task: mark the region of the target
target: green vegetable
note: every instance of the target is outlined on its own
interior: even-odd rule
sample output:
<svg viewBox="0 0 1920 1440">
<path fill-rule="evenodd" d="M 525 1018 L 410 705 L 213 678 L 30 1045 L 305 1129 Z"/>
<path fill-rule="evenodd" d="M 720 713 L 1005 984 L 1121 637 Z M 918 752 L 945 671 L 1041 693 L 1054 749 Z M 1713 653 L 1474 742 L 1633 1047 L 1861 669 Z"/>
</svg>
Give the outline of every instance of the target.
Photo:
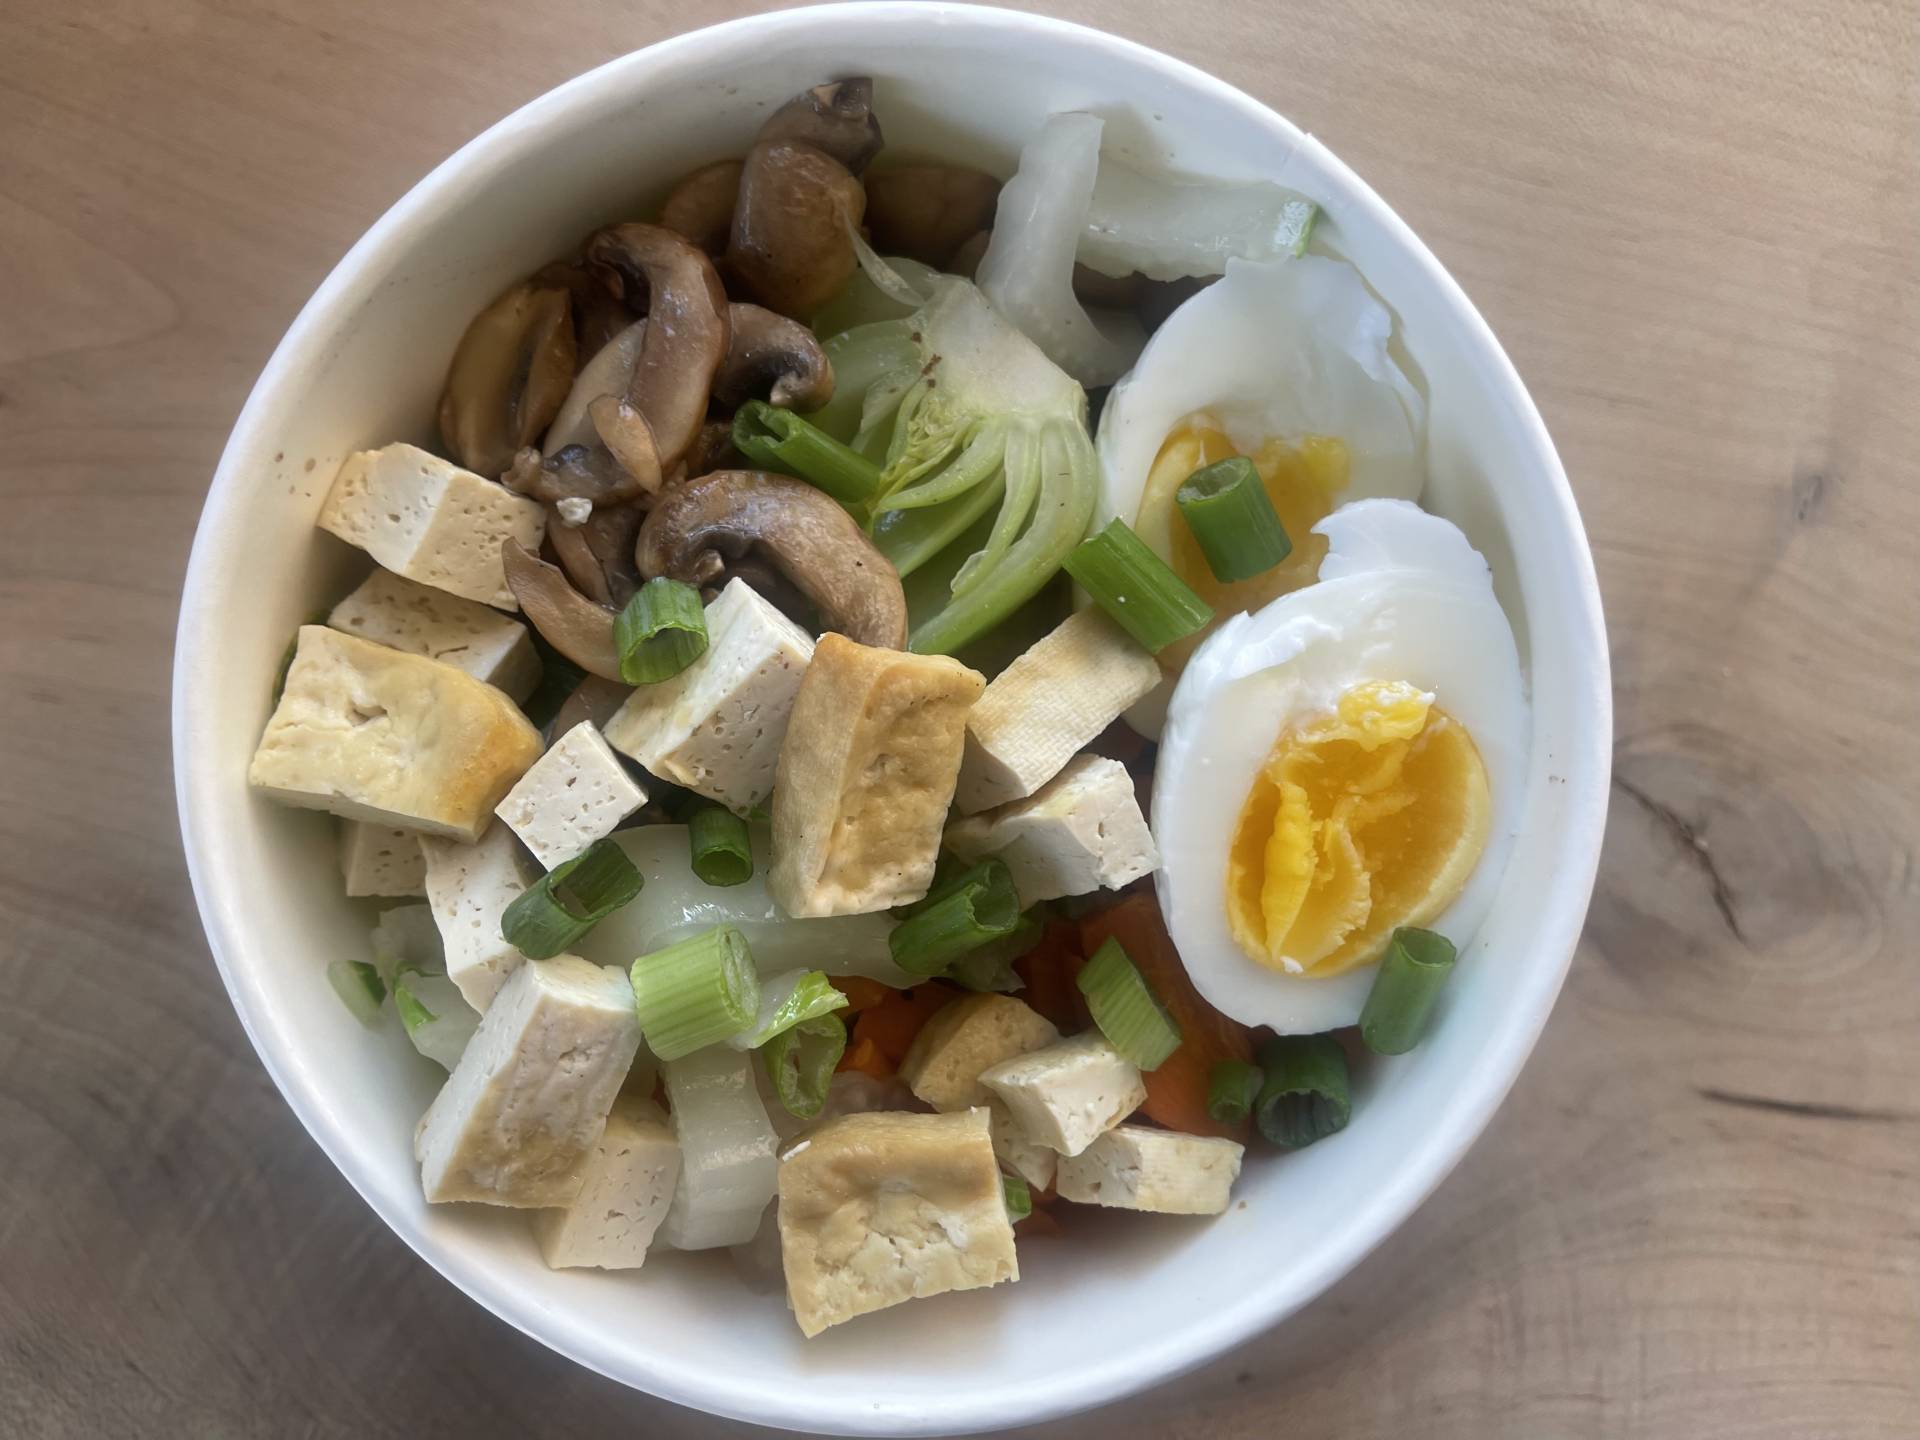
<svg viewBox="0 0 1920 1440">
<path fill-rule="evenodd" d="M 1032 1211 L 1031 1193 L 1027 1182 L 1021 1177 L 1002 1174 L 1003 1194 L 1010 1221 L 1016 1223 L 1028 1217 Z"/>
<path fill-rule="evenodd" d="M 371 1027 L 377 1023 L 381 1006 L 386 996 L 386 987 L 374 965 L 366 962 L 341 960 L 330 963 L 326 973 L 330 984 L 346 1007 L 362 1024 Z"/>
<path fill-rule="evenodd" d="M 1257 1127 L 1268 1140 L 1287 1149 L 1300 1149 L 1346 1127 L 1351 1113 L 1350 1082 L 1346 1054 L 1330 1035 L 1276 1037 L 1261 1048 L 1259 1056 L 1264 1078 L 1253 1108 Z"/>
<path fill-rule="evenodd" d="M 697 591 L 692 586 L 661 576 L 644 583 L 614 621 L 614 643 L 622 680 L 631 685 L 658 683 L 680 673 L 706 650 L 708 641 L 703 608 Z"/>
<path fill-rule="evenodd" d="M 746 821 L 720 805 L 708 803 L 693 810 L 687 821 L 693 872 L 706 884 L 723 887 L 743 884 L 752 877 L 753 867 L 750 838 Z"/>
<path fill-rule="evenodd" d="M 1247 1119 L 1263 1083 L 1264 1075 L 1259 1067 L 1245 1061 L 1230 1058 L 1217 1061 L 1210 1071 L 1207 1110 L 1210 1118 L 1223 1125 L 1238 1125 Z"/>
<path fill-rule="evenodd" d="M 811 417 L 818 427 L 883 465 L 879 489 L 867 506 L 876 543 L 904 577 L 926 564 L 990 511 L 996 515 L 983 543 L 956 568 L 945 604 L 914 626 L 908 646 L 919 653 L 952 653 L 1008 616 L 1045 584 L 1086 531 L 1097 485 L 1097 464 L 1085 426 L 1086 400 L 1083 390 L 997 313 L 975 286 L 953 276 L 927 279 L 933 298 L 910 318 L 857 326 L 825 345 L 837 379 L 835 399 Z"/>
<path fill-rule="evenodd" d="M 1451 941 L 1439 933 L 1414 927 L 1399 927 L 1394 931 L 1362 1011 L 1359 1024 L 1363 1043 L 1376 1054 L 1397 1055 L 1414 1049 L 1425 1032 L 1439 994 L 1453 968 L 1457 952 Z"/>
<path fill-rule="evenodd" d="M 848 1002 L 846 995 L 832 984 L 824 972 L 816 970 L 791 970 L 762 982 L 756 1018 L 748 1027 L 729 1037 L 726 1043 L 736 1049 L 745 1050 L 760 1048 L 776 1035 L 798 1024 L 844 1008 Z"/>
<path fill-rule="evenodd" d="M 1162 1006 L 1117 939 L 1104 940 L 1075 979 L 1086 1000 L 1096 1025 L 1116 1051 L 1143 1071 L 1154 1071 L 1179 1047 L 1182 1038 L 1178 1026 Z"/>
<path fill-rule="evenodd" d="M 1176 504 L 1202 552 L 1215 579 L 1225 583 L 1243 580 L 1273 568 L 1291 553 L 1291 543 L 1252 460 L 1244 456 L 1234 456 L 1195 470 L 1176 492 Z"/>
<path fill-rule="evenodd" d="M 429 906 L 423 903 L 396 905 L 381 912 L 369 934 L 374 963 L 382 979 L 391 986 L 402 973 L 445 974 L 443 942 Z"/>
<path fill-rule="evenodd" d="M 820 1114 L 835 1070 L 846 1048 L 847 1028 L 837 1016 L 827 1015 L 806 1020 L 774 1036 L 760 1051 L 770 1081 L 782 1106 L 797 1118 L 812 1119 Z"/>
<path fill-rule="evenodd" d="M 962 957 L 990 941 L 1012 934 L 1021 922 L 1018 900 L 1011 876 L 1003 862 L 991 858 L 975 866 L 944 886 L 940 895 L 894 929 L 888 937 L 891 956 L 901 968 L 915 975 L 938 975 Z"/>
<path fill-rule="evenodd" d="M 949 967 L 947 978 L 971 991 L 1008 993 L 1024 988 L 1024 983 L 1014 969 L 1014 962 L 1031 952 L 1039 942 L 1044 930 L 1044 922 L 1034 910 L 1021 915 L 1014 929 L 1005 936 L 990 940 L 963 956 Z"/>
<path fill-rule="evenodd" d="M 644 879 L 615 841 L 603 837 L 581 855 L 556 867 L 508 905 L 501 918 L 502 937 L 529 959 L 546 959 L 568 950 L 597 923 L 639 895 Z"/>
<path fill-rule="evenodd" d="M 410 1042 L 418 1052 L 451 1072 L 480 1023 L 480 1016 L 465 999 L 454 982 L 445 976 L 407 971 L 395 983 L 392 990 L 394 1001 Z"/>
<path fill-rule="evenodd" d="M 1103 530 L 1083 542 L 1064 559 L 1063 566 L 1115 621 L 1145 648 L 1154 652 L 1203 628 L 1213 617 L 1213 612 L 1130 528 L 1116 518 Z"/>
<path fill-rule="evenodd" d="M 754 399 L 737 410 L 732 427 L 733 446 L 757 466 L 801 478 L 850 508 L 870 500 L 880 485 L 881 473 L 879 466 L 794 413 Z"/>
<path fill-rule="evenodd" d="M 721 925 L 634 960 L 630 973 L 637 1015 L 649 1049 L 660 1061 L 671 1061 L 732 1037 L 755 1021 L 760 1003 L 760 984 L 746 940 L 734 926 Z"/>
</svg>

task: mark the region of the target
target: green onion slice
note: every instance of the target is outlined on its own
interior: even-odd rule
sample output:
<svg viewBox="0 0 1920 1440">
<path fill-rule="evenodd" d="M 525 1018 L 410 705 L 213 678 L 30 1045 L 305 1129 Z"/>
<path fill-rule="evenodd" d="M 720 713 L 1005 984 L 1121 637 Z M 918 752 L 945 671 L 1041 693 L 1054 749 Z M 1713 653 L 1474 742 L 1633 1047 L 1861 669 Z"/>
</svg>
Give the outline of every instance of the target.
<svg viewBox="0 0 1920 1440">
<path fill-rule="evenodd" d="M 343 961 L 330 962 L 326 973 L 331 986 L 348 1010 L 364 1025 L 371 1027 L 377 1023 L 382 1003 L 386 995 L 386 987 L 375 966 L 369 962 Z"/>
<path fill-rule="evenodd" d="M 1413 1050 L 1425 1033 L 1439 995 L 1457 959 L 1454 944 L 1440 933 L 1414 927 L 1399 927 L 1394 931 L 1362 1011 L 1359 1022 L 1362 1041 L 1376 1054 L 1397 1055 Z"/>
<path fill-rule="evenodd" d="M 1195 470 L 1176 492 L 1176 503 L 1217 581 L 1238 582 L 1269 570 L 1290 555 L 1292 545 L 1251 458 L 1235 456 Z"/>
<path fill-rule="evenodd" d="M 1277 1037 L 1262 1047 L 1259 1058 L 1265 1076 L 1254 1106 L 1255 1121 L 1262 1135 L 1275 1144 L 1288 1149 L 1300 1149 L 1345 1128 L 1351 1113 L 1349 1069 L 1344 1051 L 1331 1035 Z"/>
<path fill-rule="evenodd" d="M 1121 627 L 1148 650 L 1156 652 L 1204 627 L 1213 617 L 1213 611 L 1123 522 L 1117 519 L 1078 545 L 1063 561 L 1063 567 Z"/>
<path fill-rule="evenodd" d="M 1003 1194 L 1010 1221 L 1016 1223 L 1028 1217 L 1032 1211 L 1031 1191 L 1026 1180 L 1018 1176 L 1002 1174 Z"/>
<path fill-rule="evenodd" d="M 1207 1109 L 1210 1118 L 1223 1125 L 1236 1127 L 1248 1118 L 1264 1080 L 1263 1072 L 1258 1066 L 1238 1059 L 1225 1059 L 1215 1063 L 1210 1072 Z"/>
<path fill-rule="evenodd" d="M 816 970 L 791 970 L 769 978 L 762 983 L 756 1017 L 748 1027 L 729 1037 L 725 1043 L 738 1050 L 758 1049 L 779 1034 L 799 1024 L 843 1008 L 848 1004 L 847 996 L 832 984 L 824 972 Z"/>
<path fill-rule="evenodd" d="M 824 1015 L 805 1020 L 771 1038 L 761 1050 L 766 1072 L 780 1102 L 795 1118 L 813 1119 L 822 1112 L 833 1075 L 847 1044 L 847 1028 L 837 1015 Z"/>
<path fill-rule="evenodd" d="M 737 928 L 723 924 L 634 960 L 630 973 L 637 1015 L 649 1050 L 661 1061 L 671 1061 L 730 1038 L 756 1021 L 761 997 L 759 979 L 746 940 Z"/>
<path fill-rule="evenodd" d="M 694 810 L 687 820 L 692 870 L 701 881 L 712 886 L 736 886 L 752 878 L 753 864 L 750 839 L 746 821 L 718 804 L 705 804 Z"/>
<path fill-rule="evenodd" d="M 1006 936 L 991 940 L 960 958 L 949 967 L 948 978 L 971 991 L 1009 993 L 1024 988 L 1024 983 L 1014 969 L 1014 962 L 1031 952 L 1039 942 L 1044 930 L 1044 922 L 1036 909 L 1023 914 L 1013 930 Z"/>
<path fill-rule="evenodd" d="M 614 642 L 622 680 L 631 685 L 658 683 L 682 672 L 705 652 L 708 642 L 704 612 L 698 593 L 692 586 L 664 577 L 657 577 L 644 583 L 614 621 Z"/>
<path fill-rule="evenodd" d="M 500 921 L 503 938 L 530 959 L 547 959 L 566 951 L 600 921 L 638 896 L 644 880 L 625 853 L 611 838 L 602 838 L 577 857 L 553 869 L 507 906 Z"/>
<path fill-rule="evenodd" d="M 895 963 L 910 973 L 923 976 L 939 975 L 957 960 L 990 941 L 1010 935 L 1018 928 L 1021 918 L 1017 894 L 1009 871 L 1002 861 L 990 859 L 974 866 L 945 886 L 943 895 L 895 928 L 889 935 L 889 948 Z"/>
<path fill-rule="evenodd" d="M 876 464 L 795 413 L 758 400 L 750 400 L 735 413 L 731 436 L 734 447 L 758 466 L 801 478 L 848 507 L 870 500 L 880 486 L 881 470 Z"/>
<path fill-rule="evenodd" d="M 1156 1069 L 1181 1045 L 1181 1033 L 1118 941 L 1110 937 L 1098 948 L 1077 976 L 1077 985 L 1085 997 L 1096 1025 L 1116 1051 L 1144 1072 Z"/>
</svg>

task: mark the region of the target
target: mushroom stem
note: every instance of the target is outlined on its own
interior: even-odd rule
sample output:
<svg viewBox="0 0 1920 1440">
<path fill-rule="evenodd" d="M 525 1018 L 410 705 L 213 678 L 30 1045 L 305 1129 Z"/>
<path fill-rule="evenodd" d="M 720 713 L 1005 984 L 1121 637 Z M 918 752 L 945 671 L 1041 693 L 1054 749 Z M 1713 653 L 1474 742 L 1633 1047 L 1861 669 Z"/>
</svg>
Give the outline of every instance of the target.
<svg viewBox="0 0 1920 1440">
<path fill-rule="evenodd" d="M 614 612 L 582 596 L 559 569 L 541 560 L 511 538 L 502 544 L 502 559 L 507 582 L 524 615 L 555 650 L 589 673 L 616 682 L 621 680 L 613 636 Z"/>
</svg>

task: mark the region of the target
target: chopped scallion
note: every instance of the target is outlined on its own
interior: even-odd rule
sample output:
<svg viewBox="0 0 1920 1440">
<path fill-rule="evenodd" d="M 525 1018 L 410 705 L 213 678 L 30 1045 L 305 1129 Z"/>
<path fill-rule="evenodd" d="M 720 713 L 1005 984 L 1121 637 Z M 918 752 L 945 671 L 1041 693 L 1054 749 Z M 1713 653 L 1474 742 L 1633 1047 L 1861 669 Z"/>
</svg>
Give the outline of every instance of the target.
<svg viewBox="0 0 1920 1440">
<path fill-rule="evenodd" d="M 1278 1037 L 1263 1045 L 1259 1056 L 1264 1077 L 1253 1111 L 1259 1131 L 1272 1143 L 1290 1149 L 1302 1148 L 1345 1128 L 1351 1113 L 1350 1081 L 1346 1054 L 1330 1034 Z"/>
<path fill-rule="evenodd" d="M 949 885 L 938 899 L 895 928 L 888 937 L 894 962 L 911 974 L 926 976 L 939 974 L 962 957 L 986 943 L 1013 933 L 1021 921 L 1018 898 L 1007 866 L 995 858 L 972 867 Z"/>
<path fill-rule="evenodd" d="M 805 1020 L 777 1034 L 760 1049 L 768 1076 L 783 1107 L 796 1118 L 813 1119 L 821 1113 L 833 1075 L 848 1043 L 846 1027 L 838 1016 L 828 1014 Z"/>
<path fill-rule="evenodd" d="M 873 462 L 793 412 L 754 399 L 741 406 L 735 415 L 731 436 L 734 447 L 759 467 L 797 476 L 847 506 L 863 504 L 878 490 L 882 472 Z"/>
<path fill-rule="evenodd" d="M 556 867 L 508 905 L 501 918 L 502 937 L 529 959 L 548 959 L 569 949 L 598 922 L 639 895 L 644 880 L 619 845 L 609 838 L 602 838 L 581 855 Z"/>
<path fill-rule="evenodd" d="M 1454 944 L 1440 933 L 1413 927 L 1398 927 L 1393 933 L 1360 1016 L 1360 1035 L 1368 1048 L 1379 1055 L 1398 1055 L 1414 1049 L 1424 1034 L 1440 992 L 1452 970 L 1456 956 Z"/>
<path fill-rule="evenodd" d="M 1179 1047 L 1182 1038 L 1178 1027 L 1162 1006 L 1119 942 L 1110 937 L 1098 947 L 1075 979 L 1098 1029 L 1121 1055 L 1143 1071 L 1155 1070 Z"/>
<path fill-rule="evenodd" d="M 738 929 L 723 924 L 634 960 L 630 973 L 637 1015 L 649 1050 L 661 1061 L 671 1061 L 730 1038 L 756 1021 L 760 1000 L 760 984 L 747 943 Z"/>
<path fill-rule="evenodd" d="M 1243 580 L 1271 569 L 1290 554 L 1292 545 L 1253 462 L 1245 456 L 1234 456 L 1196 470 L 1177 490 L 1176 503 L 1215 578 L 1223 583 Z"/>
<path fill-rule="evenodd" d="M 680 673 L 702 655 L 709 644 L 703 609 L 697 590 L 685 583 L 662 576 L 646 581 L 614 620 L 614 642 L 622 680 L 631 685 L 658 683 Z"/>
<path fill-rule="evenodd" d="M 1018 1176 L 1002 1174 L 1003 1196 L 1010 1221 L 1016 1223 L 1028 1217 L 1032 1211 L 1031 1191 L 1026 1180 Z"/>
<path fill-rule="evenodd" d="M 1208 1115 L 1221 1125 L 1236 1126 L 1247 1120 L 1263 1082 L 1263 1073 L 1258 1066 L 1238 1059 L 1225 1059 L 1215 1063 L 1210 1073 L 1207 1106 Z"/>
<path fill-rule="evenodd" d="M 1063 567 L 1123 629 L 1148 650 L 1156 652 L 1204 627 L 1213 617 L 1213 611 L 1123 522 L 1117 519 L 1078 545 L 1063 561 Z"/>
<path fill-rule="evenodd" d="M 333 989 L 349 1011 L 364 1025 L 371 1027 L 376 1024 L 386 993 L 386 987 L 374 965 L 365 961 L 333 961 L 327 968 L 327 977 Z"/>
<path fill-rule="evenodd" d="M 753 871 L 751 844 L 746 821 L 720 805 L 704 803 L 687 818 L 692 870 L 701 881 L 711 886 L 732 886 L 744 883 L 751 878 Z"/>
<path fill-rule="evenodd" d="M 1031 952 L 1039 942 L 1044 931 L 1044 922 L 1036 911 L 1030 910 L 1021 916 L 1014 930 L 1005 936 L 991 940 L 957 960 L 949 967 L 948 978 L 971 991 L 1008 993 L 1022 989 L 1024 983 L 1014 969 L 1014 962 Z"/>
<path fill-rule="evenodd" d="M 761 1047 L 774 1037 L 796 1025 L 846 1007 L 849 1002 L 847 996 L 832 984 L 824 972 L 816 970 L 791 970 L 763 981 L 757 1015 L 751 1025 L 728 1038 L 726 1043 L 736 1049 L 749 1050 Z"/>
</svg>

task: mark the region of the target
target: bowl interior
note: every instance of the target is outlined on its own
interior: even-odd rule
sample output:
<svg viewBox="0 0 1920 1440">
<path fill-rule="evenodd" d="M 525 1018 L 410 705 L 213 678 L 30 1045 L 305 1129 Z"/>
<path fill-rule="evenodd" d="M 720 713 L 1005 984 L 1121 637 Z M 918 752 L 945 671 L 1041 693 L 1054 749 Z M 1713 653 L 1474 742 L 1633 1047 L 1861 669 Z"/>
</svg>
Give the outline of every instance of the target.
<svg viewBox="0 0 1920 1440">
<path fill-rule="evenodd" d="M 1217 80 L 1110 37 L 1021 14 L 886 3 L 788 12 L 698 33 L 618 61 L 533 103 L 460 152 L 382 219 L 314 298 L 264 373 L 227 450 L 201 525 L 183 609 L 176 688 L 177 765 L 188 852 L 213 948 L 249 1033 L 293 1107 L 351 1181 L 408 1242 L 470 1294 L 521 1328 L 604 1373 L 684 1403 L 769 1424 L 900 1434 L 995 1427 L 1102 1401 L 1195 1363 L 1312 1298 L 1403 1218 L 1465 1149 L 1516 1074 L 1558 988 L 1590 890 L 1606 784 L 1607 664 L 1590 564 L 1564 479 L 1533 408 L 1479 318 L 1410 233 L 1324 148 Z M 423 1205 L 409 1142 L 440 1074 L 392 1032 L 364 1031 L 328 992 L 325 962 L 363 951 L 368 913 L 341 898 L 329 819 L 254 801 L 243 781 L 287 635 L 345 591 L 366 561 L 312 527 L 335 467 L 348 451 L 397 439 L 427 440 L 447 354 L 474 311 L 508 283 L 600 223 L 639 216 L 681 172 L 742 150 L 770 104 L 824 77 L 870 72 L 891 147 L 973 160 L 1002 174 L 1048 112 L 1085 107 L 1108 119 L 1110 146 L 1202 175 L 1276 178 L 1322 201 L 1329 245 L 1354 259 L 1401 319 L 1407 349 L 1432 394 L 1430 507 L 1456 520 L 1491 559 L 1531 677 L 1535 724 L 1524 832 L 1496 909 L 1460 966 L 1433 1036 L 1417 1053 L 1373 1070 L 1350 1130 L 1296 1157 L 1253 1156 L 1232 1211 L 1214 1222 L 1089 1215 L 1068 1242 L 1023 1245 L 1020 1284 L 914 1304 L 803 1343 L 777 1294 L 750 1290 L 724 1255 L 664 1258 L 636 1276 L 546 1270 L 518 1213 Z"/>
</svg>

